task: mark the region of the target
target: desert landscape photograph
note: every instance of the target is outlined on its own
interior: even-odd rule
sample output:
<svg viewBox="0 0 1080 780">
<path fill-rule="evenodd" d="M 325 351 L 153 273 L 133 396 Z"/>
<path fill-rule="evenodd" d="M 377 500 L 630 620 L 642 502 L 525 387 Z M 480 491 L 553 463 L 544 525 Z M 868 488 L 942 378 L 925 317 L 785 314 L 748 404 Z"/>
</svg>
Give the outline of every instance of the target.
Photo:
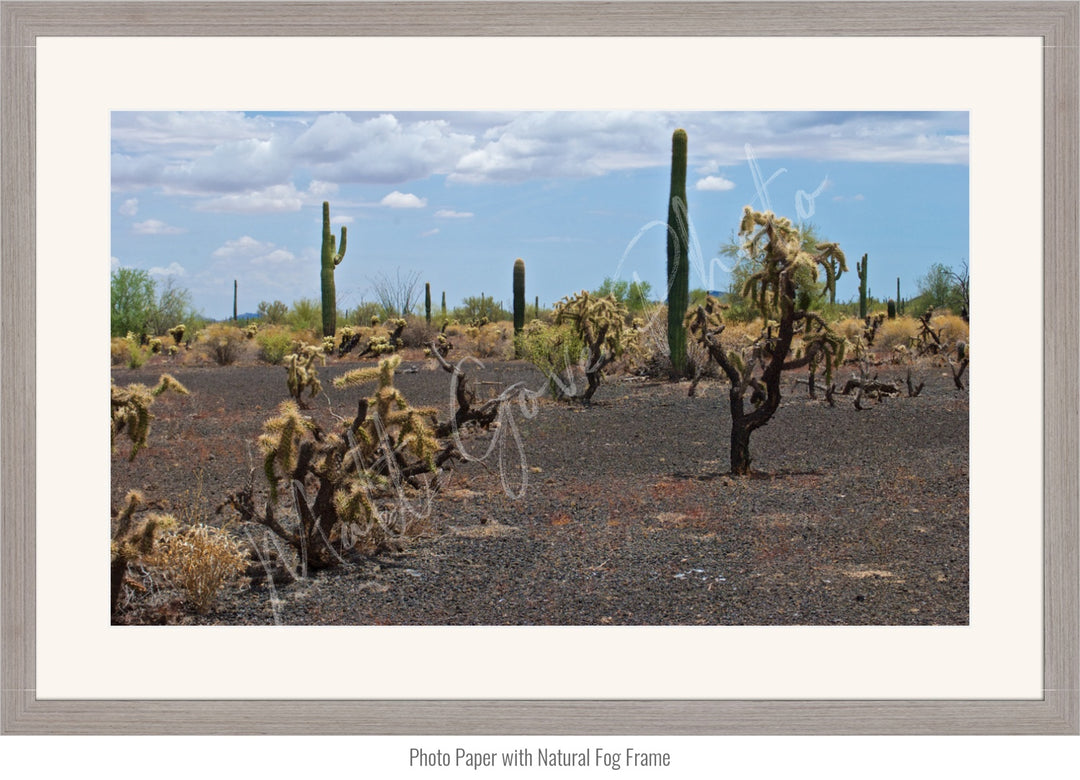
<svg viewBox="0 0 1080 780">
<path fill-rule="evenodd" d="M 961 626 L 969 623 L 969 396 L 971 376 L 968 115 L 964 112 L 116 112 L 111 115 L 111 612 L 113 625 L 744 626 Z"/>
</svg>

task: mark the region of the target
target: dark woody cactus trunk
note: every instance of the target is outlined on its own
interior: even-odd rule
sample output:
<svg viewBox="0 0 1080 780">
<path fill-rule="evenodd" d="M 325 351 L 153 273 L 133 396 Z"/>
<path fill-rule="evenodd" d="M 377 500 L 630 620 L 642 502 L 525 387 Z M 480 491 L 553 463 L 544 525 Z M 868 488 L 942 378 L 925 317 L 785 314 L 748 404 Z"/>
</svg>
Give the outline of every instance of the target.
<svg viewBox="0 0 1080 780">
<path fill-rule="evenodd" d="M 686 332 L 684 322 L 689 301 L 689 230 L 686 194 L 687 136 L 683 129 L 678 129 L 673 133 L 671 176 L 668 217 L 667 255 L 668 309 L 668 341 L 673 377 L 685 377 L 687 370 Z"/>
<path fill-rule="evenodd" d="M 322 324 L 324 337 L 334 337 L 336 330 L 336 294 L 334 273 L 337 265 L 341 263 L 346 250 L 346 227 L 342 225 L 340 245 L 337 244 L 330 227 L 329 202 L 323 202 L 323 216 L 321 258 Z"/>
<path fill-rule="evenodd" d="M 425 313 L 426 323 L 429 327 L 431 324 L 431 294 L 430 283 L 425 283 Z"/>
<path fill-rule="evenodd" d="M 237 294 L 238 292 L 238 281 L 234 279 L 234 291 L 233 314 L 233 321 L 236 322 L 238 321 Z"/>
</svg>

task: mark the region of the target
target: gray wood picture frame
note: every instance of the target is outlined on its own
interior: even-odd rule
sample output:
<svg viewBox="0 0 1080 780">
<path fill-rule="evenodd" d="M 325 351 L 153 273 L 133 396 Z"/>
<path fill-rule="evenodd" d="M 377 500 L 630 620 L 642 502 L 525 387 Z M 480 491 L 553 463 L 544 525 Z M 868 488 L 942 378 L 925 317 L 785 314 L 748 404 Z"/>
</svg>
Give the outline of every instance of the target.
<svg viewBox="0 0 1080 780">
<path fill-rule="evenodd" d="M 2 2 L 1 6 L 3 79 L 0 112 L 2 212 L 2 531 L 2 731 L 6 734 L 588 734 L 683 735 L 754 734 L 1080 734 L 1078 559 L 1078 412 L 1080 345 L 1078 322 L 1078 126 L 1080 2 L 801 2 L 772 4 L 769 26 L 760 25 L 761 3 L 605 2 L 525 3 L 487 2 L 330 3 L 216 2 Z M 37 458 L 35 446 L 35 48 L 37 36 L 195 36 L 208 36 L 786 36 L 1026 36 L 1044 40 L 1044 501 L 1044 695 L 1041 700 L 1005 701 L 426 701 L 128 701 L 38 700 L 35 693 L 35 485 Z"/>
</svg>

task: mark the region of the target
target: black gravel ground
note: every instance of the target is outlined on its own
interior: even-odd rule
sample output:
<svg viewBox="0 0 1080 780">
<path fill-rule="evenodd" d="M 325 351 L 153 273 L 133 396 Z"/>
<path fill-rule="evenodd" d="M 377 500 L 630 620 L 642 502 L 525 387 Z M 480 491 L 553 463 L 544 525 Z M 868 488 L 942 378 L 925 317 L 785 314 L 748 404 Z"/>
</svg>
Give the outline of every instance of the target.
<svg viewBox="0 0 1080 780">
<path fill-rule="evenodd" d="M 359 561 L 291 582 L 254 584 L 222 593 L 210 614 L 196 617 L 168 587 L 135 596 L 118 619 L 129 623 L 341 625 L 964 625 L 969 617 L 968 392 L 955 389 L 947 368 L 923 368 L 926 389 L 917 397 L 889 397 L 860 411 L 843 395 L 833 408 L 787 379 L 787 397 L 774 419 L 750 440 L 755 473 L 749 478 L 728 478 L 726 386 L 703 381 L 696 398 L 687 397 L 687 384 L 613 376 L 589 407 L 540 400 L 531 419 L 516 402 L 488 461 L 459 464 L 403 554 Z M 254 443 L 263 422 L 286 394 L 284 368 L 262 365 L 174 369 L 165 366 L 113 370 L 117 383 L 152 382 L 167 369 L 193 392 L 189 397 L 164 395 L 155 403 L 150 445 L 128 464 L 123 445 L 113 459 L 113 506 L 134 486 L 143 490 L 152 507 L 220 524 L 212 509 L 241 486 L 258 458 Z M 405 363 L 395 382 L 414 405 L 436 405 L 450 412 L 450 376 L 422 362 Z M 528 364 L 507 362 L 469 370 L 482 391 L 495 392 L 519 380 L 532 390 L 543 390 L 545 380 Z M 313 403 L 312 415 L 325 422 L 354 411 L 358 392 L 333 390 L 330 380 L 356 364 L 330 365 L 319 372 L 328 394 Z M 465 440 L 470 452 L 482 455 L 490 440 Z M 880 379 L 895 379 L 883 365 Z"/>
</svg>

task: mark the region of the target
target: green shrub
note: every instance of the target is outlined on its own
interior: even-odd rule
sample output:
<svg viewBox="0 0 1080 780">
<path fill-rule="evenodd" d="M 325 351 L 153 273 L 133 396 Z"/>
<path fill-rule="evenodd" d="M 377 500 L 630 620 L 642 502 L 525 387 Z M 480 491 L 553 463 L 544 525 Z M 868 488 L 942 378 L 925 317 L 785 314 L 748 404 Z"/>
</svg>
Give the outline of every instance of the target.
<svg viewBox="0 0 1080 780">
<path fill-rule="evenodd" d="M 585 345 L 575 327 L 569 323 L 557 326 L 547 324 L 539 320 L 534 320 L 526 325 L 518 338 L 518 351 L 522 358 L 536 366 L 548 379 L 552 396 L 557 398 L 561 396 L 559 382 L 565 383 L 566 372 L 580 363 Z"/>
<path fill-rule="evenodd" d="M 260 322 L 266 325 L 283 325 L 286 321 L 289 310 L 287 305 L 280 301 L 276 300 L 272 302 L 263 301 L 258 304 L 257 315 Z"/>
<path fill-rule="evenodd" d="M 127 364 L 129 368 L 136 369 L 145 364 L 148 358 L 148 350 L 141 345 L 137 336 L 133 333 L 129 332 L 124 340 L 128 344 L 127 355 Z"/>
<path fill-rule="evenodd" d="M 297 330 L 317 330 L 321 333 L 322 324 L 321 305 L 318 300 L 305 298 L 294 302 L 286 320 L 288 325 Z"/>
<path fill-rule="evenodd" d="M 287 354 L 291 352 L 293 341 L 292 333 L 287 328 L 271 326 L 260 330 L 254 338 L 258 347 L 258 355 L 260 359 L 272 365 L 280 365 Z"/>
<path fill-rule="evenodd" d="M 504 308 L 500 302 L 496 301 L 490 296 L 481 295 L 464 298 L 462 305 L 454 309 L 450 314 L 451 318 L 463 323 L 480 324 L 485 324 L 489 322 L 512 321 L 513 317 L 512 313 Z"/>
</svg>

